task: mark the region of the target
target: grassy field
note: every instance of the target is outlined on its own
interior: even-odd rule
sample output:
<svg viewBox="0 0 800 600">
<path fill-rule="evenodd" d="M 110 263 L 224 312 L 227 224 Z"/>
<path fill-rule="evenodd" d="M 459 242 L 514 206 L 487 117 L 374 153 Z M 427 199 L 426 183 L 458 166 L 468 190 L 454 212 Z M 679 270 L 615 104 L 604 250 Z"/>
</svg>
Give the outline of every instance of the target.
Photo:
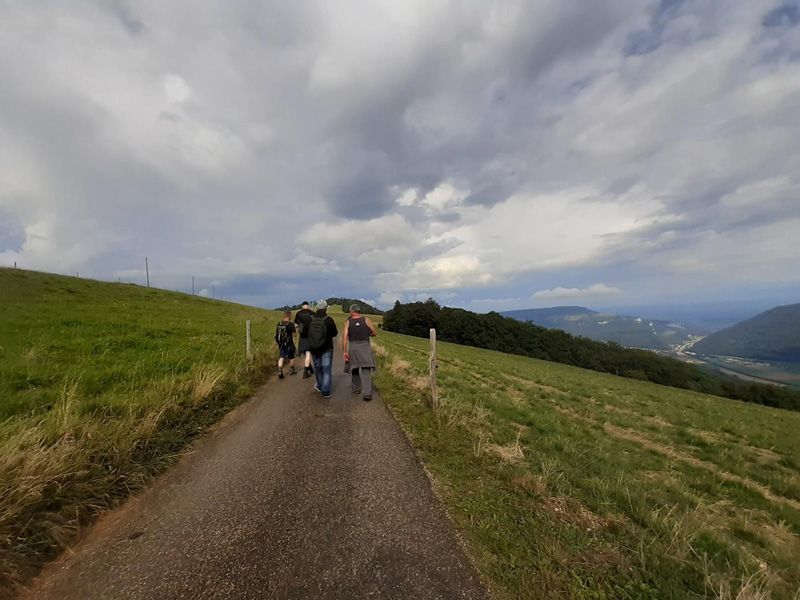
<svg viewBox="0 0 800 600">
<path fill-rule="evenodd" d="M 702 360 L 706 361 L 705 365 L 709 371 L 741 375 L 756 378 L 761 381 L 773 382 L 800 389 L 800 364 L 769 362 L 731 357 L 707 356 L 701 356 Z"/>
<path fill-rule="evenodd" d="M 800 414 L 699 394 L 542 361 L 443 343 L 439 344 L 440 409 L 435 416 L 427 406 L 427 340 L 382 332 L 377 341 L 382 368 L 378 380 L 382 395 L 397 416 L 432 475 L 479 568 L 499 598 L 769 598 L 798 600 L 800 585 Z"/>
<path fill-rule="evenodd" d="M 81 525 L 142 486 L 186 447 L 189 441 L 254 390 L 273 368 L 273 332 L 278 313 L 143 287 L 107 283 L 0 268 L 0 598 L 28 579 L 41 564 L 72 540 Z M 255 359 L 247 365 L 244 346 L 246 318 L 252 320 Z"/>
</svg>

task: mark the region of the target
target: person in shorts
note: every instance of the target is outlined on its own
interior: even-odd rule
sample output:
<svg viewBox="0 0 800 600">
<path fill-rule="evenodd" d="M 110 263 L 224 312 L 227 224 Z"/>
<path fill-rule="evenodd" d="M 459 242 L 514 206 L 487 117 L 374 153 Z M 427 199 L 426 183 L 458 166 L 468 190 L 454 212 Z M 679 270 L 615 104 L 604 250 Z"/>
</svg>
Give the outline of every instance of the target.
<svg viewBox="0 0 800 600">
<path fill-rule="evenodd" d="M 302 304 L 301 309 L 295 314 L 294 322 L 297 326 L 299 341 L 299 356 L 304 360 L 303 379 L 310 377 L 314 372 L 312 365 L 312 358 L 308 341 L 308 331 L 314 313 L 310 308 L 310 303 L 307 301 Z"/>
<path fill-rule="evenodd" d="M 279 379 L 284 379 L 284 374 L 283 369 L 284 361 L 288 361 L 290 369 L 289 374 L 293 376 L 297 372 L 294 366 L 294 359 L 296 355 L 296 348 L 294 338 L 296 331 L 296 326 L 291 320 L 291 311 L 284 311 L 283 319 L 276 325 L 275 341 L 279 348 L 278 371 L 278 375 Z"/>
</svg>

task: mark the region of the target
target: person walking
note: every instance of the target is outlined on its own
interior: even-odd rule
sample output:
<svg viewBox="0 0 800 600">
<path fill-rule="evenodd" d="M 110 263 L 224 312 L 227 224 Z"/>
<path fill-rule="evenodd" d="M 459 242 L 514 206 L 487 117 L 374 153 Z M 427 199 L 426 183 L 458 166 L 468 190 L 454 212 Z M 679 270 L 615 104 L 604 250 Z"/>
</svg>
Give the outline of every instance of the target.
<svg viewBox="0 0 800 600">
<path fill-rule="evenodd" d="M 315 389 L 321 393 L 324 398 L 330 398 L 332 394 L 332 376 L 333 340 L 339 333 L 334 319 L 327 315 L 327 300 L 321 299 L 316 304 L 316 311 L 313 316 L 308 331 L 308 338 L 309 348 L 312 355 L 316 382 Z"/>
<path fill-rule="evenodd" d="M 296 355 L 296 348 L 294 338 L 296 330 L 295 324 L 291 320 L 291 311 L 285 310 L 282 321 L 276 326 L 275 341 L 279 348 L 278 371 L 278 378 L 284 379 L 283 365 L 285 360 L 288 360 L 290 368 L 290 375 L 294 375 L 297 372 L 294 366 L 294 359 Z"/>
<path fill-rule="evenodd" d="M 304 301 L 301 308 L 295 315 L 294 322 L 297 326 L 299 337 L 299 356 L 304 360 L 303 378 L 309 378 L 313 373 L 312 362 L 312 358 L 308 342 L 308 332 L 314 312 L 310 308 L 309 301 Z"/>
<path fill-rule="evenodd" d="M 349 308 L 350 317 L 345 323 L 342 341 L 343 358 L 350 366 L 352 389 L 353 393 L 362 395 L 363 400 L 368 401 L 372 400 L 372 375 L 375 368 L 375 362 L 371 347 L 370 338 L 377 335 L 377 330 L 369 319 L 360 313 L 361 307 L 357 304 L 352 304 Z"/>
</svg>

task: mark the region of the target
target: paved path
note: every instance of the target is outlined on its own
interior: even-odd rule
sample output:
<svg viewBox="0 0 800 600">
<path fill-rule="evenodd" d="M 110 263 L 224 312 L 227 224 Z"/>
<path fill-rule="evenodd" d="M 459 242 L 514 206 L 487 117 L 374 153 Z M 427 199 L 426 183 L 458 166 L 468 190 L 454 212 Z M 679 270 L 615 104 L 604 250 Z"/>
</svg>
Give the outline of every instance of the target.
<svg viewBox="0 0 800 600">
<path fill-rule="evenodd" d="M 233 412 L 218 429 L 195 445 L 193 452 L 143 494 L 102 520 L 72 554 L 48 568 L 26 597 L 47 599 L 308 598 L 486 598 L 410 446 L 378 396 L 370 404 L 352 395 L 340 362 L 334 362 L 334 398 L 324 401 L 312 390 L 313 379 L 302 380 L 300 375 L 268 382 L 253 399 Z"/>
</svg>

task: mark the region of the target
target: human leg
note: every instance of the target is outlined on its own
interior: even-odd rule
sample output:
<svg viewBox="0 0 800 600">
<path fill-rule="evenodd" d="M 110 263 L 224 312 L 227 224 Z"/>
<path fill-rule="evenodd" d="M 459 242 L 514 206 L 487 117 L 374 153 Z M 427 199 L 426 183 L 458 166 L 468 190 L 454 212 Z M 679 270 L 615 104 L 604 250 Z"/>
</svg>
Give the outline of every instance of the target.
<svg viewBox="0 0 800 600">
<path fill-rule="evenodd" d="M 309 344 L 307 338 L 301 338 L 299 340 L 299 349 L 298 356 L 303 360 L 303 378 L 309 378 L 313 372 L 312 366 L 312 356 L 309 348 Z"/>
<path fill-rule="evenodd" d="M 321 381 L 321 385 L 320 389 L 324 397 L 325 396 L 330 396 L 332 392 L 332 365 L 333 351 L 329 350 L 324 352 L 320 358 L 320 369 L 322 373 L 320 377 Z M 317 366 L 315 360 L 315 368 Z"/>
<path fill-rule="evenodd" d="M 351 368 L 351 382 L 352 392 L 355 394 L 361 394 L 361 380 L 359 372 L 359 368 Z"/>
<path fill-rule="evenodd" d="M 372 373 L 373 369 L 368 367 L 360 368 L 361 374 L 361 388 L 362 396 L 364 400 L 371 400 L 373 391 L 372 380 Z"/>
<path fill-rule="evenodd" d="M 316 380 L 316 387 L 320 392 L 322 389 L 322 376 L 323 372 L 322 365 L 322 355 L 318 356 L 313 356 L 314 373 Z"/>
</svg>

